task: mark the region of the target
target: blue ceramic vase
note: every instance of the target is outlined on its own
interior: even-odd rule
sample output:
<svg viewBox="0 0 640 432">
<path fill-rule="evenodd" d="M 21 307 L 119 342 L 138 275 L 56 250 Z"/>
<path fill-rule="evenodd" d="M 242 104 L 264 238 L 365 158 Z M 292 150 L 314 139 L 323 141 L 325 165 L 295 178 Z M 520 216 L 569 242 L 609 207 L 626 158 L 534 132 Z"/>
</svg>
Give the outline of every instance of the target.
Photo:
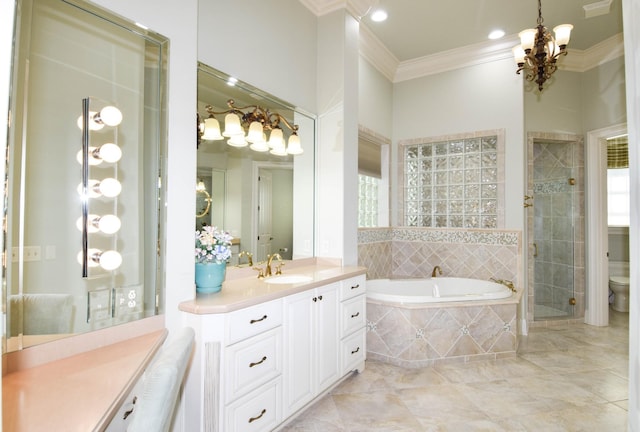
<svg viewBox="0 0 640 432">
<path fill-rule="evenodd" d="M 195 263 L 195 273 L 196 293 L 215 293 L 221 291 L 223 280 L 224 282 L 226 271 L 226 262 L 219 263 L 215 262 L 208 263 Z"/>
</svg>

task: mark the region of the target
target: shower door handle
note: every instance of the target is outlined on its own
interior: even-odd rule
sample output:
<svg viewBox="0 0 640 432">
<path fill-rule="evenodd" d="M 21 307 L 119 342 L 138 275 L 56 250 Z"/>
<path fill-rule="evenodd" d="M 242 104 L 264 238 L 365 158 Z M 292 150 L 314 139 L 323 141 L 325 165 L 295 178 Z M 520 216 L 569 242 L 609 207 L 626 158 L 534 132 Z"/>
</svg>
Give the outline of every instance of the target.
<svg viewBox="0 0 640 432">
<path fill-rule="evenodd" d="M 527 201 L 532 200 L 533 200 L 533 196 L 527 195 L 525 195 L 524 198 L 524 208 L 531 207 L 533 206 L 533 204 Z"/>
<path fill-rule="evenodd" d="M 534 242 L 533 245 L 534 250 L 533 255 L 534 258 L 538 256 L 538 250 L 537 243 Z"/>
</svg>

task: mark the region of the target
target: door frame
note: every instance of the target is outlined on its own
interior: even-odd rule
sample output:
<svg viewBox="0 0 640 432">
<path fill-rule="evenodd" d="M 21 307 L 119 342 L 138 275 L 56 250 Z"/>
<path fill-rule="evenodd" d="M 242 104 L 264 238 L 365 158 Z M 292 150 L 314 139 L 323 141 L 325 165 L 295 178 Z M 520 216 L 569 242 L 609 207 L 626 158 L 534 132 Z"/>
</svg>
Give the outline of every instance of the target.
<svg viewBox="0 0 640 432">
<path fill-rule="evenodd" d="M 251 234 L 250 249 L 252 254 L 257 257 L 257 252 L 258 244 L 257 240 L 258 232 L 258 215 L 257 211 L 259 203 L 259 189 L 258 178 L 260 169 L 289 169 L 293 170 L 293 163 L 285 162 L 254 161 L 252 164 L 252 186 L 251 209 Z"/>
<path fill-rule="evenodd" d="M 586 264 L 586 288 L 585 323 L 597 326 L 605 326 L 609 325 L 608 276 L 608 260 L 607 255 L 608 247 L 607 212 L 607 187 L 606 148 L 603 144 L 604 139 L 627 133 L 627 126 L 626 122 L 587 132 L 585 168 L 586 172 L 586 194 L 585 198 L 586 212 Z"/>
</svg>

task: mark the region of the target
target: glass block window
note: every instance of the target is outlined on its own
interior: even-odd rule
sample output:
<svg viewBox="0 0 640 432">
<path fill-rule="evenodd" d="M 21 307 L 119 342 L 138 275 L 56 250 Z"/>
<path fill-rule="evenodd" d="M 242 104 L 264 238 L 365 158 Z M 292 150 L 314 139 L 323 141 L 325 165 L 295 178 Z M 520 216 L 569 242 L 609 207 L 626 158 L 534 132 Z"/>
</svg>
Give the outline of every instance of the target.
<svg viewBox="0 0 640 432">
<path fill-rule="evenodd" d="M 497 136 L 486 136 L 404 146 L 404 213 L 406 226 L 426 227 L 479 228 L 498 228 L 498 153 Z"/>
<path fill-rule="evenodd" d="M 378 226 L 378 192 L 380 179 L 365 175 L 359 174 L 359 201 L 358 224 L 359 227 L 374 227 Z"/>
</svg>

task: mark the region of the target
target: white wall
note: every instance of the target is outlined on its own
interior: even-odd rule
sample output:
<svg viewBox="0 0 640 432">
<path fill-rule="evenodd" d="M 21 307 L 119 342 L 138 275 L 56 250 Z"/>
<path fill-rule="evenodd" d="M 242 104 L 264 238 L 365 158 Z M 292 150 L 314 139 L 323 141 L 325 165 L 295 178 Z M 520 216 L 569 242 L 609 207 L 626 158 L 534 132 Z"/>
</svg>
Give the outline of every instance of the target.
<svg viewBox="0 0 640 432">
<path fill-rule="evenodd" d="M 199 2 L 198 60 L 214 68 L 224 72 L 310 112 L 316 112 L 316 73 L 317 65 L 316 52 L 317 24 L 316 17 L 297 0 L 278 0 L 262 1 L 240 0 L 208 0 Z"/>
<path fill-rule="evenodd" d="M 393 137 L 391 179 L 397 179 L 397 142 L 403 140 L 417 138 L 456 134 L 481 130 L 506 129 L 505 170 L 505 196 L 518 198 L 505 200 L 505 229 L 523 229 L 524 220 L 522 202 L 519 198 L 524 192 L 525 142 L 523 124 L 523 95 L 521 77 L 515 74 L 515 68 L 511 59 L 474 66 L 394 84 L 393 105 Z M 393 187 L 391 196 L 392 210 L 391 226 L 398 226 L 397 187 Z"/>
<path fill-rule="evenodd" d="M 545 83 L 541 94 L 537 89 L 525 92 L 524 102 L 525 124 L 525 131 L 530 132 L 538 132 L 582 134 L 583 130 L 582 125 L 583 104 L 582 95 L 582 73 L 557 70 L 550 82 Z"/>
<path fill-rule="evenodd" d="M 391 138 L 392 134 L 393 84 L 368 62 L 364 58 L 360 57 L 359 62 L 359 73 L 358 86 L 359 90 L 358 121 L 360 125 L 386 138 Z"/>
<path fill-rule="evenodd" d="M 624 57 L 620 57 L 582 73 L 582 105 L 584 110 L 582 119 L 584 132 L 586 132 L 627 122 L 625 96 L 625 64 Z"/>
</svg>

